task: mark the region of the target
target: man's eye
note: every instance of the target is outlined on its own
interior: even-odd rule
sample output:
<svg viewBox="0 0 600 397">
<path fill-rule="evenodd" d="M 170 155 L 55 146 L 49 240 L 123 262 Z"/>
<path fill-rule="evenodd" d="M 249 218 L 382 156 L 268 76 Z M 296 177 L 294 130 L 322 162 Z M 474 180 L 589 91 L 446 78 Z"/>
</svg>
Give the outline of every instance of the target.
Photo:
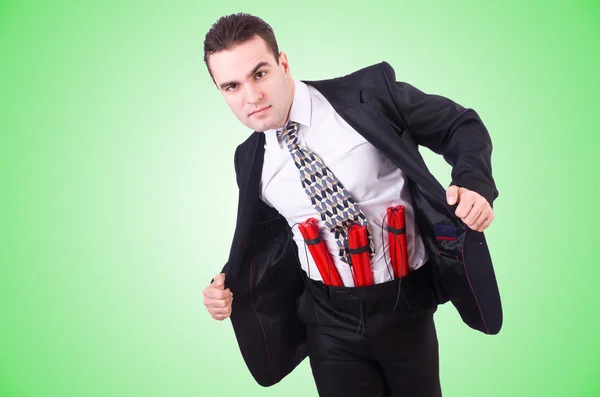
<svg viewBox="0 0 600 397">
<path fill-rule="evenodd" d="M 256 76 L 256 78 L 260 79 L 264 77 L 266 74 L 266 72 L 264 71 L 260 71 L 262 72 L 258 72 L 255 76 Z"/>
<path fill-rule="evenodd" d="M 234 91 L 237 87 L 237 85 L 233 84 L 231 85 L 230 85 L 226 87 L 226 91 Z"/>
</svg>

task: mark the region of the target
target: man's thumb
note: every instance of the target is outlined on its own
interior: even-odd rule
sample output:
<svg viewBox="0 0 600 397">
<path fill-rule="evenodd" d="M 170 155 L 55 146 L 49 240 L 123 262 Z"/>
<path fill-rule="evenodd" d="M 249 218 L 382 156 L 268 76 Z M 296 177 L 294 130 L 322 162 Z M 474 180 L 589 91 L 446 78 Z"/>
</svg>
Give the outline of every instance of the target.
<svg viewBox="0 0 600 397">
<path fill-rule="evenodd" d="M 452 185 L 447 189 L 446 194 L 447 201 L 449 205 L 453 205 L 457 202 L 458 196 L 459 187 L 454 185 Z"/>
<path fill-rule="evenodd" d="M 220 273 L 214 277 L 213 285 L 218 288 L 220 289 L 224 289 L 225 278 L 225 274 L 224 273 Z"/>
</svg>

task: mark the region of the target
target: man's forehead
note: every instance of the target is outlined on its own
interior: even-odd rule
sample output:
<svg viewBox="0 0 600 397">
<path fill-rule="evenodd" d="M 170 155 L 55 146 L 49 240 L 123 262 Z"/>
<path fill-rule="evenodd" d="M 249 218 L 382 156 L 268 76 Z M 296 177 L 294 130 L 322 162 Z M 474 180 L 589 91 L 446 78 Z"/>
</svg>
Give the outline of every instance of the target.
<svg viewBox="0 0 600 397">
<path fill-rule="evenodd" d="M 208 60 L 214 75 L 218 75 L 219 79 L 238 78 L 247 77 L 247 74 L 251 72 L 256 65 L 263 62 L 272 66 L 276 63 L 273 55 L 262 39 L 253 39 L 223 50 L 219 51 L 209 56 Z"/>
</svg>

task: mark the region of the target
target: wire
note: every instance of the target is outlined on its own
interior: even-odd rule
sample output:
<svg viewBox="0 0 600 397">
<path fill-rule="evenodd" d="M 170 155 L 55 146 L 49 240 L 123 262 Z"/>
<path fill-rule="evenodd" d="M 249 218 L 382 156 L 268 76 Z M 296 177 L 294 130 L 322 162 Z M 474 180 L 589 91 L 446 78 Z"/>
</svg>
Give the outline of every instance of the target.
<svg viewBox="0 0 600 397">
<path fill-rule="evenodd" d="M 350 268 L 351 273 L 354 285 L 354 287 L 358 287 L 358 279 L 356 274 L 355 273 L 355 267 L 353 266 L 351 254 L 350 256 L 349 251 L 349 244 L 347 236 L 344 240 L 344 247 L 345 249 L 347 262 Z"/>
<path fill-rule="evenodd" d="M 307 249 L 307 245 L 303 238 L 304 246 L 304 250 L 306 258 L 307 268 L 308 278 L 310 278 L 310 263 L 308 257 Z M 292 231 L 294 227 L 301 224 L 300 222 L 299 222 L 292 225 L 291 227 Z M 306 285 L 306 280 L 305 283 Z"/>
<path fill-rule="evenodd" d="M 402 295 L 405 302 L 410 310 L 412 308 L 401 291 L 402 287 L 402 278 L 398 276 L 398 288 L 396 300 L 393 308 L 392 312 L 396 310 L 400 295 Z M 384 238 L 384 227 L 385 219 L 389 216 L 386 210 L 386 214 L 383 219 L 381 224 L 382 240 L 382 246 L 385 247 Z M 385 254 L 385 248 L 383 254 L 387 269 L 390 274 L 392 281 L 396 277 L 391 273 L 390 268 L 391 264 L 388 264 L 387 257 Z M 402 256 L 402 262 L 408 264 L 407 260 L 404 256 L 404 252 L 400 248 L 400 253 Z M 392 256 L 392 244 L 388 243 L 388 251 L 390 255 L 390 259 Z M 394 250 L 395 252 L 396 239 L 399 238 L 399 235 L 394 233 Z M 390 212 L 392 213 L 398 210 L 394 207 L 392 207 Z"/>
<path fill-rule="evenodd" d="M 391 269 L 390 271 L 391 264 L 388 264 L 387 257 L 385 254 L 385 248 L 384 229 L 384 225 L 385 221 L 388 216 L 388 214 L 386 210 L 386 214 L 382 220 L 381 227 L 381 231 L 382 239 L 381 237 L 383 255 L 387 270 L 390 275 L 392 281 L 394 278 L 394 274 L 393 276 Z M 388 242 L 388 251 L 390 254 L 390 258 L 391 256 L 391 246 Z M 396 209 L 392 209 L 393 212 Z"/>
</svg>

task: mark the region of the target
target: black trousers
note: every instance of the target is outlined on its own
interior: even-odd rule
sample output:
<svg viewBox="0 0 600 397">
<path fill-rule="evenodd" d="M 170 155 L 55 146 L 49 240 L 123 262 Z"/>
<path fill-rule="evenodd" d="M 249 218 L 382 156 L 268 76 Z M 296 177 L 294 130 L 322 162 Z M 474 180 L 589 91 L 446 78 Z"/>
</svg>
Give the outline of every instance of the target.
<svg viewBox="0 0 600 397">
<path fill-rule="evenodd" d="M 427 264 L 401 279 L 366 287 L 327 287 L 323 283 L 309 279 L 298 305 L 298 317 L 307 325 L 308 339 L 308 354 L 312 371 L 320 397 L 373 397 L 377 396 L 428 397 L 441 397 L 439 374 L 438 344 L 433 318 L 437 305 L 430 283 L 429 269 Z"/>
</svg>

